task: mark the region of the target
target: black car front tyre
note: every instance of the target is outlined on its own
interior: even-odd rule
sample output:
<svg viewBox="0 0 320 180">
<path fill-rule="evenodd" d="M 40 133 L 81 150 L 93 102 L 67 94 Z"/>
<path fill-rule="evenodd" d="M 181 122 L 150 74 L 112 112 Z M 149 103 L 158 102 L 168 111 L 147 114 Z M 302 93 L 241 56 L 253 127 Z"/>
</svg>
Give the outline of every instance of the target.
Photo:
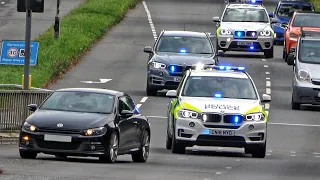
<svg viewBox="0 0 320 180">
<path fill-rule="evenodd" d="M 269 58 L 267 59 L 272 58 L 274 57 L 274 48 L 272 45 L 271 49 L 264 51 L 264 54 L 265 58 Z"/>
<path fill-rule="evenodd" d="M 173 132 L 172 138 L 172 142 L 171 149 L 172 153 L 177 154 L 185 154 L 185 150 L 186 148 L 185 144 L 182 143 L 177 140 L 176 140 L 175 136 L 175 132 Z"/>
<path fill-rule="evenodd" d="M 149 83 L 147 83 L 146 90 L 147 97 L 148 96 L 157 96 L 157 93 L 158 89 L 154 88 L 149 85 Z"/>
<path fill-rule="evenodd" d="M 266 144 L 263 144 L 265 145 L 255 147 L 251 152 L 252 156 L 252 157 L 257 158 L 265 158 L 266 154 Z"/>
<path fill-rule="evenodd" d="M 114 132 L 111 133 L 108 145 L 108 149 L 106 154 L 104 155 L 106 156 L 99 157 L 99 160 L 103 162 L 110 163 L 115 163 L 117 159 L 118 153 L 119 142 L 118 133 L 114 131 Z"/>
<path fill-rule="evenodd" d="M 20 157 L 24 159 L 35 159 L 37 157 L 37 153 L 36 152 L 21 150 L 19 150 Z"/>
<path fill-rule="evenodd" d="M 148 131 L 144 131 L 144 132 L 141 145 L 140 149 L 136 152 L 135 152 L 131 155 L 132 157 L 133 162 L 142 162 L 142 163 L 146 162 L 149 156 L 150 146 L 150 135 Z"/>
</svg>

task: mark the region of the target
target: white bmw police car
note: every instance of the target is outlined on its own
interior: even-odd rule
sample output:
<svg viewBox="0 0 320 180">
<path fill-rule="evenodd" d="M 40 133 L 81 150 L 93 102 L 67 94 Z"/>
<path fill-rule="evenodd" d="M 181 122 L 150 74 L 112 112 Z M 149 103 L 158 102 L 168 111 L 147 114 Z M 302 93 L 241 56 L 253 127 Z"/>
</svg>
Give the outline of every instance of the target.
<svg viewBox="0 0 320 180">
<path fill-rule="evenodd" d="M 217 49 L 225 51 L 235 51 L 258 52 L 264 52 L 265 58 L 273 58 L 274 50 L 273 48 L 274 34 L 271 24 L 277 22 L 277 20 L 273 18 L 270 19 L 266 8 L 262 5 L 262 1 L 254 0 L 244 0 L 246 3 L 240 3 L 239 0 L 230 0 L 229 4 L 227 5 L 223 12 L 221 17 L 213 17 L 213 21 L 217 23 L 216 37 L 217 41 Z"/>
<path fill-rule="evenodd" d="M 202 146 L 216 146 L 245 148 L 245 152 L 252 155 L 253 157 L 264 158 L 266 153 L 266 144 L 268 115 L 265 111 L 261 103 L 271 101 L 271 96 L 263 94 L 261 101 L 255 85 L 248 73 L 246 73 L 244 67 L 215 66 L 211 65 L 201 66 L 199 70 L 187 70 L 181 81 L 177 90 L 169 90 L 165 96 L 173 98 L 169 104 L 168 109 L 167 135 L 166 148 L 175 153 L 185 153 L 186 147 L 191 147 L 195 145 Z"/>
</svg>

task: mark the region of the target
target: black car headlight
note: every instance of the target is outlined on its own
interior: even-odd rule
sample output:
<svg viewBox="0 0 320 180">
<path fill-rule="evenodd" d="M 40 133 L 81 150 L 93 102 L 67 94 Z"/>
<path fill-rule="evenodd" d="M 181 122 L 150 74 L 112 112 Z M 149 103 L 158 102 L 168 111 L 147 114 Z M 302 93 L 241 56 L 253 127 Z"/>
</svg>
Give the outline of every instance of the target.
<svg viewBox="0 0 320 180">
<path fill-rule="evenodd" d="M 245 115 L 245 120 L 248 121 L 264 121 L 265 119 L 265 115 L 263 113 L 259 112 L 257 113 L 252 113 Z"/>
<path fill-rule="evenodd" d="M 37 127 L 28 123 L 29 122 L 25 122 L 22 127 L 22 129 L 23 129 L 29 132 L 35 132 L 37 129 Z"/>
<path fill-rule="evenodd" d="M 198 119 L 200 118 L 200 114 L 199 113 L 194 111 L 186 110 L 182 109 L 184 110 L 179 110 L 178 112 L 178 116 L 182 118 L 187 118 Z"/>
<path fill-rule="evenodd" d="M 99 127 L 97 128 L 93 128 L 84 130 L 84 135 L 87 136 L 95 136 L 104 134 L 107 130 L 107 128 L 103 127 Z"/>
</svg>

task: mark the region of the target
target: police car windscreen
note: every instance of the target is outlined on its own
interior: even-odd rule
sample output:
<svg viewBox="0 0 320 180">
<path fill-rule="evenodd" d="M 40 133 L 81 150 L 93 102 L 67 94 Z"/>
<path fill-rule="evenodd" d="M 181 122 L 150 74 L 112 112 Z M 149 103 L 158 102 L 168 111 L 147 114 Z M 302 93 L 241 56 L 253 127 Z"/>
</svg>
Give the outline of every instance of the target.
<svg viewBox="0 0 320 180">
<path fill-rule="evenodd" d="M 253 86 L 253 85 L 249 79 L 239 78 L 226 77 L 198 76 L 189 76 L 182 92 L 182 96 L 199 97 L 215 97 L 222 98 L 245 99 L 250 99 L 255 100 L 257 99 L 257 95 Z"/>
<path fill-rule="evenodd" d="M 268 21 L 269 19 L 267 14 L 265 10 L 264 9 L 246 8 L 236 8 L 238 9 L 232 8 L 227 8 L 225 12 L 222 21 L 225 22 L 259 22 L 266 23 L 270 22 Z"/>
<path fill-rule="evenodd" d="M 300 26 L 307 27 L 320 27 L 320 23 L 319 18 L 320 18 L 320 14 L 297 14 L 294 18 L 292 26 L 295 27 L 302 27 Z"/>
<path fill-rule="evenodd" d="M 300 46 L 299 55 L 299 61 L 305 63 L 316 64 L 320 64 L 320 41 L 312 40 L 303 40 Z"/>
<path fill-rule="evenodd" d="M 296 4 L 281 4 L 279 8 L 277 14 L 276 14 L 278 17 L 291 18 L 294 12 L 297 11 L 313 11 L 313 10 L 312 6 L 308 5 Z"/>
<path fill-rule="evenodd" d="M 213 53 L 213 49 L 210 43 L 210 41 L 206 38 L 197 37 L 175 36 L 162 36 L 159 40 L 159 42 L 156 48 L 157 53 L 158 52 L 162 52 L 181 53 L 202 54 L 211 54 Z"/>
</svg>

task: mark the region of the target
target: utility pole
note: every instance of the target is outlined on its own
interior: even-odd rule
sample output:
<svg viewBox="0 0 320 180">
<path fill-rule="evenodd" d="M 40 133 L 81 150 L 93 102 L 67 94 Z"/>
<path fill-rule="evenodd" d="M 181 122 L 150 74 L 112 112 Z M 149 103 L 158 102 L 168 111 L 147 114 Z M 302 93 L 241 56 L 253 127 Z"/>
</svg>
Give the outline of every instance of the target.
<svg viewBox="0 0 320 180">
<path fill-rule="evenodd" d="M 57 7 L 55 19 L 54 32 L 54 39 L 58 39 L 60 35 L 60 19 L 59 15 L 60 9 L 59 10 L 60 4 L 60 0 L 57 0 Z"/>
<path fill-rule="evenodd" d="M 32 18 L 31 1 L 29 0 L 24 1 L 26 2 L 26 23 L 25 40 L 25 52 L 24 69 L 24 90 L 29 90 L 29 81 L 30 63 L 30 53 L 31 35 L 31 22 Z"/>
</svg>

